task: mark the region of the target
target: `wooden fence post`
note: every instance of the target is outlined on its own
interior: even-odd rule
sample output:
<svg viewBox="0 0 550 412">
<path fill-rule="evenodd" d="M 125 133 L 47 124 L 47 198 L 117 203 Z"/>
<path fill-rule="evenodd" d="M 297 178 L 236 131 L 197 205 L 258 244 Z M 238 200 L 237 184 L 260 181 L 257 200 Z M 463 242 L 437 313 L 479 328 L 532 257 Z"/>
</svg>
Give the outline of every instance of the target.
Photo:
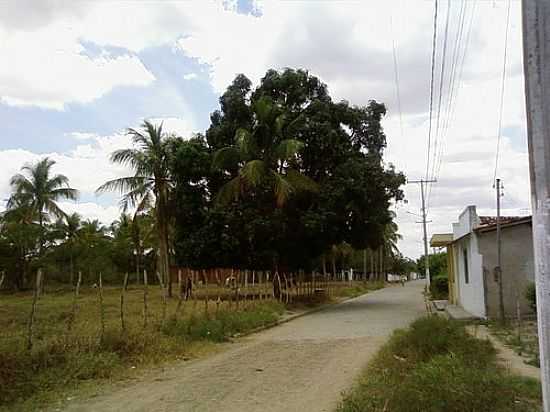
<svg viewBox="0 0 550 412">
<path fill-rule="evenodd" d="M 77 307 L 77 303 L 82 277 L 82 273 L 80 270 L 78 273 L 78 277 L 74 293 L 73 301 L 72 306 L 71 313 L 69 317 L 67 328 L 67 329 L 68 334 L 71 330 L 76 318 Z"/>
<path fill-rule="evenodd" d="M 105 326 L 105 313 L 104 309 L 103 292 L 102 278 L 102 274 L 100 271 L 99 275 L 98 296 L 98 297 L 100 309 L 100 334 L 99 341 L 100 345 L 102 344 L 104 340 Z"/>
<path fill-rule="evenodd" d="M 143 276 L 143 282 L 144 286 L 143 295 L 143 327 L 146 328 L 148 323 L 148 281 L 147 270 L 144 269 Z"/>
<path fill-rule="evenodd" d="M 36 281 L 34 290 L 30 316 L 29 318 L 28 327 L 27 349 L 30 351 L 33 345 L 33 339 L 34 321 L 36 309 L 37 302 L 42 281 L 42 270 L 38 269 L 36 276 Z"/>
<path fill-rule="evenodd" d="M 164 326 L 166 317 L 166 290 L 162 277 L 159 272 L 156 272 L 159 283 L 161 289 L 162 307 L 162 318 L 161 325 Z"/>
<path fill-rule="evenodd" d="M 128 276 L 129 276 L 128 272 L 126 272 L 123 283 L 123 286 L 121 290 L 120 301 L 120 311 L 121 329 L 122 333 L 125 333 L 125 329 L 124 308 L 124 299 L 128 284 Z"/>
</svg>

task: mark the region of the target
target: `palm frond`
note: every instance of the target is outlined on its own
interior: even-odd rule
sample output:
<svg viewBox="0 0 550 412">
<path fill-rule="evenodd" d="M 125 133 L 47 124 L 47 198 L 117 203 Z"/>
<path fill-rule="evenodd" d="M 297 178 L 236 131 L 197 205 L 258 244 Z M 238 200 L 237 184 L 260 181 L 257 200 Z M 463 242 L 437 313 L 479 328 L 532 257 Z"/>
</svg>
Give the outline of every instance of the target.
<svg viewBox="0 0 550 412">
<path fill-rule="evenodd" d="M 264 161 L 258 159 L 247 162 L 240 171 L 240 175 L 247 185 L 252 187 L 256 187 L 265 179 L 267 169 Z"/>
<path fill-rule="evenodd" d="M 255 143 L 252 133 L 244 128 L 240 128 L 236 130 L 235 139 L 241 153 L 247 159 L 251 158 L 255 154 L 257 150 L 257 146 Z"/>
<path fill-rule="evenodd" d="M 303 174 L 295 170 L 291 169 L 287 171 L 286 180 L 292 185 L 293 189 L 299 192 L 302 191 L 316 192 L 319 190 L 319 186 L 314 180 Z"/>
<path fill-rule="evenodd" d="M 242 187 L 240 175 L 227 182 L 225 185 L 224 184 L 217 194 L 215 202 L 218 204 L 224 205 L 232 202 L 238 200 L 241 194 Z"/>
<path fill-rule="evenodd" d="M 285 177 L 277 173 L 273 172 L 272 174 L 273 180 L 274 178 L 273 188 L 276 200 L 277 207 L 282 207 L 286 202 L 292 193 L 293 191 L 293 187 Z"/>
<path fill-rule="evenodd" d="M 65 187 L 67 188 L 60 188 L 52 190 L 50 193 L 51 198 L 55 200 L 63 199 L 72 200 L 76 200 L 78 197 L 79 193 L 76 189 Z"/>
<path fill-rule="evenodd" d="M 257 118 L 260 123 L 270 123 L 272 113 L 273 109 L 273 102 L 271 98 L 267 96 L 262 96 L 255 102 L 254 107 L 254 111 L 256 114 Z"/>
<path fill-rule="evenodd" d="M 144 185 L 149 179 L 145 177 L 141 176 L 129 176 L 131 177 L 126 177 L 114 179 L 107 182 L 100 186 L 96 191 L 97 195 L 103 193 L 110 191 L 118 191 L 121 193 L 127 191 L 131 191 L 136 189 Z"/>
</svg>

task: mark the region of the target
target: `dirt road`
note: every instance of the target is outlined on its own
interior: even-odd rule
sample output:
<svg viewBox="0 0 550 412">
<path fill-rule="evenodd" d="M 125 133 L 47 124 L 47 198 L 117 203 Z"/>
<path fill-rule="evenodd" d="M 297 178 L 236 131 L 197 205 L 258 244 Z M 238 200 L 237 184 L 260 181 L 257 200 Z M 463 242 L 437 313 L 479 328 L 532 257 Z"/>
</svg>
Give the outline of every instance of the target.
<svg viewBox="0 0 550 412">
<path fill-rule="evenodd" d="M 421 293 L 424 283 L 415 280 L 404 287 L 398 286 L 386 288 L 300 318 L 241 340 L 227 350 L 206 359 L 176 365 L 158 375 L 85 401 L 68 406 L 68 411 L 192 411 L 245 412 L 251 411 L 286 412 L 333 411 L 340 399 L 342 391 L 349 388 L 356 376 L 394 329 L 403 327 L 425 312 Z"/>
</svg>

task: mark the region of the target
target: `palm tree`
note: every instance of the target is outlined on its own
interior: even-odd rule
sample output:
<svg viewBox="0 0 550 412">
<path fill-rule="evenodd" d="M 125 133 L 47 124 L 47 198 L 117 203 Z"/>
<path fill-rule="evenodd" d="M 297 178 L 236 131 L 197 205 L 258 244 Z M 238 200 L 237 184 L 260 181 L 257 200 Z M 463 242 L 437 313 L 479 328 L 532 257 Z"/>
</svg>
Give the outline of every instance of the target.
<svg viewBox="0 0 550 412">
<path fill-rule="evenodd" d="M 384 270 L 384 265 L 386 256 L 394 257 L 400 253 L 398 248 L 397 243 L 402 237 L 398 232 L 398 226 L 393 220 L 384 226 L 382 244 L 379 250 L 380 256 L 380 274 L 381 276 Z M 396 215 L 392 213 L 392 218 Z"/>
<path fill-rule="evenodd" d="M 44 233 L 45 223 L 53 216 L 60 218 L 67 216 L 59 207 L 56 202 L 61 199 L 76 200 L 78 194 L 77 190 L 70 188 L 68 179 L 66 176 L 59 174 L 51 176 L 51 168 L 56 162 L 47 157 L 34 164 L 29 164 L 22 167 L 22 172 L 25 172 L 28 176 L 22 173 L 14 175 L 9 182 L 14 192 L 8 201 L 8 209 L 13 209 L 25 206 L 32 212 L 34 221 L 38 220 L 40 229 L 39 250 L 39 255 L 42 255 L 44 244 Z"/>
<path fill-rule="evenodd" d="M 282 110 L 271 98 L 264 96 L 253 103 L 254 122 L 250 130 L 241 128 L 236 131 L 236 145 L 223 148 L 216 152 L 213 159 L 214 167 L 227 171 L 237 171 L 236 175 L 222 187 L 217 198 L 222 202 L 237 200 L 246 190 L 266 187 L 274 194 L 277 206 L 281 207 L 287 200 L 292 193 L 302 190 L 316 190 L 316 184 L 309 178 L 299 172 L 296 166 L 297 155 L 304 145 L 300 140 L 284 137 L 293 122 L 289 122 Z"/>
<path fill-rule="evenodd" d="M 118 150 L 112 153 L 111 158 L 112 162 L 132 167 L 134 175 L 108 181 L 97 189 L 98 193 L 116 190 L 122 193 L 121 205 L 124 211 L 131 207 L 137 207 L 136 214 L 148 208 L 155 202 L 155 214 L 158 239 L 157 269 L 164 282 L 169 285 L 169 293 L 171 297 L 171 283 L 169 275 L 168 227 L 169 221 L 168 198 L 171 185 L 168 163 L 168 149 L 167 142 L 162 131 L 162 124 L 157 126 L 148 121 L 144 121 L 142 125 L 144 130 L 128 129 L 128 133 L 132 136 L 133 143 L 137 147 Z"/>
<path fill-rule="evenodd" d="M 60 233 L 64 240 L 69 250 L 70 266 L 70 282 L 72 286 L 74 283 L 74 250 L 75 246 L 78 241 L 81 227 L 81 216 L 77 213 L 73 213 L 73 214 L 65 216 L 64 219 L 59 219 L 56 225 L 56 230 Z"/>
</svg>

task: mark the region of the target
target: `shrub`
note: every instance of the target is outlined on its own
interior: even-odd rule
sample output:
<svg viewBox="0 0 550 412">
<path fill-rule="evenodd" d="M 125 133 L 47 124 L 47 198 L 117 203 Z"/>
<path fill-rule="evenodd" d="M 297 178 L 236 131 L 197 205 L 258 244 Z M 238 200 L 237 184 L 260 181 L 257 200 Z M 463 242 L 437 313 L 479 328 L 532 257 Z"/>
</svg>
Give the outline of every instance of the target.
<svg viewBox="0 0 550 412">
<path fill-rule="evenodd" d="M 528 301 L 531 308 L 535 313 L 536 311 L 536 286 L 534 282 L 529 282 L 525 290 L 525 297 Z"/>
<path fill-rule="evenodd" d="M 448 280 L 447 276 L 437 276 L 432 279 L 430 285 L 430 293 L 433 299 L 448 299 L 449 290 L 448 287 Z"/>
</svg>

